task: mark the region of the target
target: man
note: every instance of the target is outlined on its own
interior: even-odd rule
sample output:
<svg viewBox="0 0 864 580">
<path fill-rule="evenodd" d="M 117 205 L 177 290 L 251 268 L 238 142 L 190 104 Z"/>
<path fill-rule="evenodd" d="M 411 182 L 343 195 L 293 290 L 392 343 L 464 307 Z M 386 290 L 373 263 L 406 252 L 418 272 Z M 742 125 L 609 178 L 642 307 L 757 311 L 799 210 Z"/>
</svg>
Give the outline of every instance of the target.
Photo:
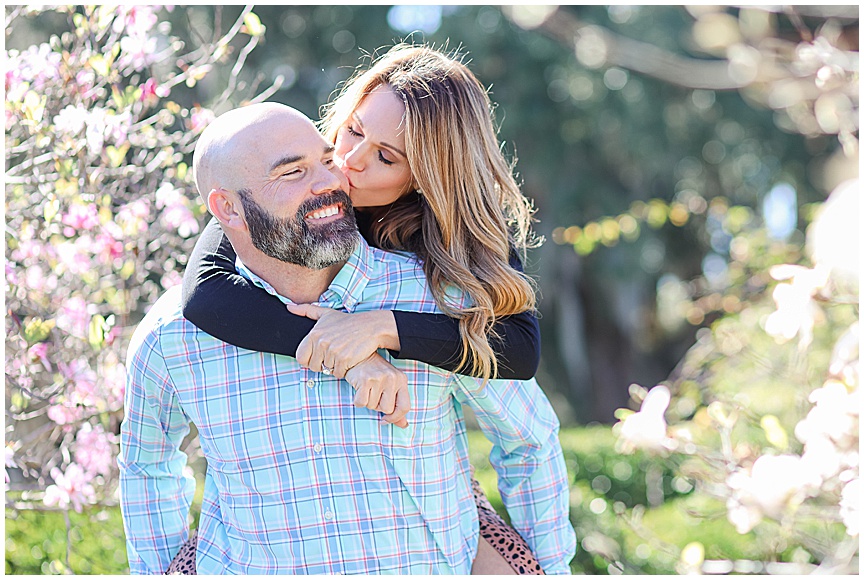
<svg viewBox="0 0 864 580">
<path fill-rule="evenodd" d="M 568 519 L 567 475 L 557 437 L 558 419 L 535 382 L 483 381 L 417 363 L 370 358 L 357 373 L 407 373 L 412 407 L 409 425 L 399 420 L 400 402 L 390 402 L 391 414 L 384 422 L 378 412 L 353 405 L 353 389 L 344 381 L 302 368 L 294 358 L 240 349 L 207 335 L 183 318 L 178 291 L 170 291 L 157 302 L 136 330 L 129 347 L 126 413 L 121 436 L 121 502 L 132 573 L 163 573 L 188 535 L 187 516 L 195 485 L 179 447 L 194 422 L 208 464 L 198 533 L 197 564 L 198 574 L 378 574 L 468 574 L 477 548 L 477 514 L 472 496 L 462 404 L 470 405 L 494 446 L 492 456 L 513 526 L 525 536 L 547 573 L 568 573 L 576 541 Z M 265 103 L 234 110 L 217 118 L 200 137 L 194 156 L 196 185 L 236 250 L 239 271 L 273 294 L 296 303 L 314 302 L 346 311 L 398 308 L 431 312 L 436 309 L 421 269 L 412 259 L 372 249 L 358 236 L 344 177 L 332 161 L 332 148 L 303 114 L 283 105 Z"/>
</svg>

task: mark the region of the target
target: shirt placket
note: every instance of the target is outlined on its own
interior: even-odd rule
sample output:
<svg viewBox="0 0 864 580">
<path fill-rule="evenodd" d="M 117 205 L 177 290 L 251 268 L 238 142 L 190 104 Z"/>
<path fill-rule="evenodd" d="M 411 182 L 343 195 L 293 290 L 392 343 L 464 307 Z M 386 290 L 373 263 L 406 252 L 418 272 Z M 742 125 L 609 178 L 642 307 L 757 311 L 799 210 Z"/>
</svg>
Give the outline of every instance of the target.
<svg viewBox="0 0 864 580">
<path fill-rule="evenodd" d="M 332 394 L 322 390 L 334 388 L 332 376 L 307 370 L 306 377 L 307 395 L 310 403 L 309 430 L 309 436 L 308 447 L 311 460 L 315 470 L 319 500 L 319 522 L 327 531 L 327 537 L 331 536 L 335 533 L 336 517 L 334 502 L 330 492 L 331 484 L 327 461 L 324 423 L 326 419 L 325 408 L 328 399 Z M 323 307 L 333 308 L 332 301 L 334 297 L 329 290 L 322 295 L 322 299 L 318 304 Z"/>
</svg>

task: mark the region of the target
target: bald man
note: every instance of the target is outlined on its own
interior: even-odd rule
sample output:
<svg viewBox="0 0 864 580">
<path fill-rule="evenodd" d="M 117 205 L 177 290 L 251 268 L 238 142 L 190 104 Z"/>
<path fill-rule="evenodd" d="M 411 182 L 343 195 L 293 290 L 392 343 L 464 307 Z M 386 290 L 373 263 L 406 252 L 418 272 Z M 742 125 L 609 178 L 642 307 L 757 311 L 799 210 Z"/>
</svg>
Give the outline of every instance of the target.
<svg viewBox="0 0 864 580">
<path fill-rule="evenodd" d="M 399 404 L 393 402 L 387 417 L 374 409 L 355 406 L 353 389 L 346 381 L 301 367 L 293 357 L 244 350 L 208 335 L 183 318 L 179 288 L 175 287 L 158 300 L 135 331 L 128 351 L 125 416 L 121 431 L 121 503 L 130 569 L 134 574 L 163 574 L 189 537 L 188 515 L 196 485 L 180 447 L 194 422 L 207 466 L 194 562 L 198 574 L 468 574 L 478 548 L 477 513 L 472 493 L 462 404 L 470 405 L 493 447 L 492 456 L 506 504 L 513 524 L 551 566 L 546 570 L 565 574 L 575 541 L 568 519 L 567 477 L 557 436 L 558 420 L 535 381 L 478 380 L 413 361 L 386 360 L 379 354 L 354 368 L 359 372 L 401 375 L 411 402 L 411 425 L 399 421 Z M 219 116 L 201 135 L 193 159 L 197 188 L 237 252 L 237 272 L 286 303 L 314 303 L 348 312 L 394 309 L 439 313 L 416 259 L 370 248 L 358 234 L 344 177 L 332 161 L 332 148 L 304 115 L 282 104 L 250 105 Z"/>
</svg>

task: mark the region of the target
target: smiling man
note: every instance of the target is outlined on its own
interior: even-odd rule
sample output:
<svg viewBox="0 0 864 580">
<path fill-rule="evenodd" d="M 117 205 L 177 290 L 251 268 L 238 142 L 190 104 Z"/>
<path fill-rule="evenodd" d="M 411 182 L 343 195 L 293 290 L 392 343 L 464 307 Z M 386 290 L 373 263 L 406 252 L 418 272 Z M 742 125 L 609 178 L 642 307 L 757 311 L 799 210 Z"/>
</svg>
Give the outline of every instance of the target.
<svg viewBox="0 0 864 580">
<path fill-rule="evenodd" d="M 412 361 L 386 360 L 378 353 L 350 372 L 403 376 L 411 402 L 410 425 L 396 421 L 408 409 L 403 399 L 385 414 L 354 404 L 352 387 L 346 381 L 301 367 L 293 357 L 244 350 L 208 335 L 183 318 L 178 287 L 158 300 L 133 334 L 128 353 L 125 417 L 121 430 L 121 502 L 131 572 L 162 575 L 189 537 L 188 514 L 196 486 L 180 447 L 194 422 L 207 465 L 203 500 L 193 560 L 199 574 L 468 574 L 478 546 L 477 514 L 472 492 L 462 405 L 469 404 L 493 447 L 492 456 L 502 489 L 512 490 L 505 502 L 515 526 L 529 534 L 554 573 L 566 573 L 575 540 L 568 519 L 567 476 L 557 435 L 559 421 L 535 381 L 479 380 Z M 313 303 L 347 312 L 397 308 L 422 312 L 439 312 L 416 259 L 370 248 L 358 234 L 344 176 L 333 163 L 332 149 L 307 117 L 282 104 L 254 104 L 219 116 L 202 134 L 193 157 L 197 188 L 237 251 L 237 271 L 284 302 Z"/>
</svg>

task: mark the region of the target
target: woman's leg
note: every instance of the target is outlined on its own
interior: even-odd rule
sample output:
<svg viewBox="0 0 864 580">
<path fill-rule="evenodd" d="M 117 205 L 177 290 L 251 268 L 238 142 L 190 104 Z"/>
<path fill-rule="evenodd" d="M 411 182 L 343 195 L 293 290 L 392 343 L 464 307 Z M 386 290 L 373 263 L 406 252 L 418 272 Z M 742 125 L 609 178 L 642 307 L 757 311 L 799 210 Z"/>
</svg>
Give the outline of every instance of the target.
<svg viewBox="0 0 864 580">
<path fill-rule="evenodd" d="M 480 532 L 477 555 L 472 566 L 472 575 L 545 575 L 541 567 L 524 539 L 496 513 L 473 475 L 472 468 L 472 486 L 478 512 Z"/>
<path fill-rule="evenodd" d="M 172 561 L 167 570 L 165 575 L 197 575 L 196 566 L 197 535 L 196 530 L 192 530 L 188 539 L 181 547 L 178 553 Z"/>
</svg>

